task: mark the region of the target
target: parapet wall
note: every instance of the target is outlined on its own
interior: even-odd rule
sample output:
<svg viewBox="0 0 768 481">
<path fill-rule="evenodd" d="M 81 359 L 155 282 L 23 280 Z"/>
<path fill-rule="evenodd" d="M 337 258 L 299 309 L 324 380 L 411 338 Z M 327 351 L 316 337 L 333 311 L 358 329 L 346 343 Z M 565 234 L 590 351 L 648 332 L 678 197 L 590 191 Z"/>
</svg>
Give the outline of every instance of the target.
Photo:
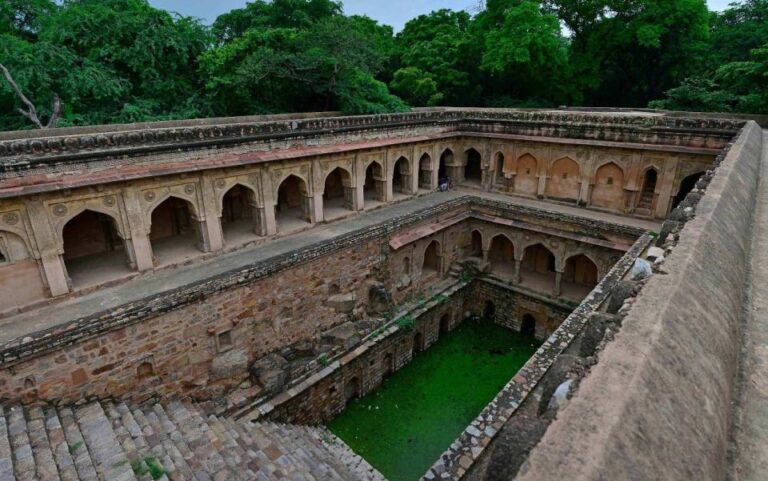
<svg viewBox="0 0 768 481">
<path fill-rule="evenodd" d="M 749 122 L 718 169 L 696 209 L 696 217 L 687 223 L 680 235 L 680 241 L 664 265 L 665 274 L 655 275 L 642 290 L 615 341 L 609 344 L 600 356 L 600 360 L 531 454 L 517 479 L 528 481 L 558 479 L 581 480 L 613 479 L 620 480 L 723 480 L 727 467 L 726 457 L 739 350 L 739 336 L 743 296 L 748 273 L 752 215 L 756 197 L 763 134 L 757 124 Z"/>
</svg>

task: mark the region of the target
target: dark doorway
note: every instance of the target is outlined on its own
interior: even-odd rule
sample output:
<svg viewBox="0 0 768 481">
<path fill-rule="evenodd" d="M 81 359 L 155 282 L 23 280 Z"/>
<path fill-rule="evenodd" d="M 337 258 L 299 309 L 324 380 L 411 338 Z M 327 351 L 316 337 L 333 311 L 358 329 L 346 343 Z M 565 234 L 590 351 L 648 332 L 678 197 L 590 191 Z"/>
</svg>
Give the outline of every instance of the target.
<svg viewBox="0 0 768 481">
<path fill-rule="evenodd" d="M 64 261 L 69 276 L 75 288 L 96 284 L 122 276 L 130 272 L 130 265 L 124 245 L 118 233 L 114 218 L 102 213 L 86 210 L 70 220 L 63 229 Z M 0 254 L 0 262 L 5 262 L 4 258 Z"/>
<path fill-rule="evenodd" d="M 650 169 L 645 173 L 643 186 L 637 208 L 651 210 L 653 207 L 653 203 L 657 182 L 657 173 L 655 169 Z"/>
<path fill-rule="evenodd" d="M 535 336 L 536 324 L 536 320 L 533 316 L 529 314 L 524 314 L 521 324 L 521 334 L 525 336 L 531 336 L 531 337 Z"/>
<path fill-rule="evenodd" d="M 483 316 L 486 320 L 495 321 L 495 317 L 496 309 L 495 304 L 491 301 L 486 301 L 483 312 Z"/>
<path fill-rule="evenodd" d="M 422 351 L 423 351 L 424 347 L 423 342 L 423 336 L 421 332 L 417 332 L 414 336 L 413 341 L 413 354 L 414 356 Z"/>
<path fill-rule="evenodd" d="M 696 184 L 703 174 L 703 172 L 694 174 L 684 178 L 681 182 L 680 187 L 677 194 L 673 200 L 672 209 L 676 208 L 694 188 L 695 188 Z"/>
<path fill-rule="evenodd" d="M 224 196 L 222 200 L 222 212 L 221 221 L 222 231 L 225 241 L 230 245 L 237 245 L 251 240 L 259 234 L 259 227 L 257 221 L 258 217 L 253 196 L 253 191 L 239 184 L 232 187 Z"/>
<path fill-rule="evenodd" d="M 394 359 L 392 353 L 386 353 L 383 358 L 383 377 L 385 378 L 391 376 L 394 372 Z"/>
<path fill-rule="evenodd" d="M 347 402 L 360 397 L 361 391 L 361 385 L 359 377 L 353 377 L 346 383 L 345 388 L 345 398 Z"/>
<path fill-rule="evenodd" d="M 442 335 L 447 333 L 450 332 L 450 316 L 449 314 L 445 314 L 441 317 L 440 322 L 440 334 Z"/>
<path fill-rule="evenodd" d="M 467 162 L 465 168 L 465 181 L 471 183 L 480 184 L 482 179 L 482 175 L 481 156 L 479 152 L 474 149 L 469 149 L 466 153 L 466 158 Z"/>
</svg>

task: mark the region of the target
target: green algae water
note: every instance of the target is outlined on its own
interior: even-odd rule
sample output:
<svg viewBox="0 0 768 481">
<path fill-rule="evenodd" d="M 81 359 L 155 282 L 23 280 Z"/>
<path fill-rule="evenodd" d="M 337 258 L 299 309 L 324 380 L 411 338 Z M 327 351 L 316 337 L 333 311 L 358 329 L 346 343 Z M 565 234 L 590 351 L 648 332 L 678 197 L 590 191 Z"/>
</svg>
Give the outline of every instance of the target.
<svg viewBox="0 0 768 481">
<path fill-rule="evenodd" d="M 365 397 L 352 401 L 342 413 L 328 425 L 329 429 L 378 470 L 390 481 L 417 481 L 525 363 L 537 349 L 539 343 L 531 337 L 524 336 L 485 320 L 466 320 L 452 332 L 442 335 L 438 342 L 383 382 L 382 386 Z"/>
</svg>

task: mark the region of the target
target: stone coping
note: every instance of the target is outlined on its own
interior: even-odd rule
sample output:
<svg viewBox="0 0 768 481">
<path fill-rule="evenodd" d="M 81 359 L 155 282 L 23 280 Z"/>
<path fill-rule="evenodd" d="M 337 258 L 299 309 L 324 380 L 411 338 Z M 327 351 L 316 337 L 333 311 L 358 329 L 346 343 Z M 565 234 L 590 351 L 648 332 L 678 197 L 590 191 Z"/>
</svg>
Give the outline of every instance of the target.
<svg viewBox="0 0 768 481">
<path fill-rule="evenodd" d="M 293 399 L 310 389 L 319 382 L 360 357 L 364 355 L 381 342 L 403 330 L 397 323 L 401 319 L 410 315 L 415 321 L 443 303 L 443 297 L 448 298 L 470 285 L 472 281 L 464 280 L 455 280 L 440 290 L 431 294 L 430 299 L 423 303 L 413 302 L 403 308 L 388 322 L 363 338 L 359 344 L 351 349 L 340 353 L 329 359 L 326 367 L 319 363 L 319 358 L 312 361 L 313 369 L 305 375 L 295 381 L 284 391 L 274 396 L 261 398 L 256 400 L 248 406 L 239 410 L 233 414 L 237 419 L 246 418 L 250 421 L 256 421 L 260 418 L 269 414 L 277 407 Z"/>
<path fill-rule="evenodd" d="M 560 354 L 568 347 L 584 328 L 592 313 L 596 312 L 609 297 L 612 289 L 626 274 L 632 267 L 635 261 L 651 244 L 655 237 L 645 233 L 625 254 L 582 302 L 544 343 L 509 382 L 440 457 L 421 480 L 447 480 L 456 481 L 462 478 L 509 419 L 541 380 Z"/>
<path fill-rule="evenodd" d="M 615 114 L 542 110 L 527 111 L 503 109 L 446 109 L 442 110 L 423 110 L 401 113 L 360 116 L 335 116 L 320 118 L 303 118 L 257 121 L 247 118 L 240 122 L 172 127 L 160 126 L 133 130 L 101 132 L 96 127 L 93 133 L 86 134 L 58 135 L 56 130 L 39 131 L 40 137 L 8 140 L 0 140 L 0 172 L 23 171 L 37 166 L 109 156 L 144 155 L 154 152 L 195 148 L 206 148 L 254 142 L 305 138 L 343 133 L 398 128 L 411 128 L 418 125 L 440 125 L 463 131 L 495 130 L 492 124 L 505 123 L 517 130 L 534 127 L 554 132 L 554 137 L 604 137 L 608 140 L 628 140 L 620 138 L 629 133 L 630 140 L 639 138 L 639 133 L 650 134 L 661 143 L 681 144 L 697 133 L 713 136 L 732 137 L 743 125 L 745 121 L 711 118 L 680 118 L 661 116 L 654 114 Z"/>
</svg>

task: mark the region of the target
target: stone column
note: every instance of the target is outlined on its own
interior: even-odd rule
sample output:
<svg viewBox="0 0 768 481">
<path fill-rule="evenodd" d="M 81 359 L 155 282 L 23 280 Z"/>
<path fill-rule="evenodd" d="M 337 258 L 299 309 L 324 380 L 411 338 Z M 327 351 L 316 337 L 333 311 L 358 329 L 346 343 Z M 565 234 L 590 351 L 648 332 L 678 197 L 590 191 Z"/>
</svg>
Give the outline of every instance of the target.
<svg viewBox="0 0 768 481">
<path fill-rule="evenodd" d="M 145 214 L 142 209 L 139 198 L 140 192 L 136 187 L 127 187 L 122 193 L 127 216 L 128 224 L 127 228 L 130 232 L 136 265 L 136 269 L 141 272 L 152 269 L 153 267 L 153 254 L 151 244 L 149 237 L 149 214 Z"/>
<path fill-rule="evenodd" d="M 206 251 L 215 252 L 223 249 L 224 243 L 219 211 L 216 199 L 216 195 L 213 182 L 203 177 L 200 181 L 202 210 L 201 222 L 201 226 L 205 241 Z"/>
<path fill-rule="evenodd" d="M 275 212 L 275 202 L 272 184 L 268 169 L 262 169 L 260 177 L 261 181 L 262 206 L 259 207 L 259 214 L 261 221 L 262 231 L 262 235 L 267 236 L 271 236 L 277 234 L 277 228 Z"/>
<path fill-rule="evenodd" d="M 27 203 L 27 210 L 34 237 L 39 250 L 42 267 L 49 290 L 52 297 L 60 296 L 70 292 L 68 277 L 59 247 L 58 239 L 49 222 L 49 213 L 41 200 L 35 199 Z"/>
<path fill-rule="evenodd" d="M 562 280 L 563 272 L 557 271 L 556 272 L 555 281 L 554 292 L 554 296 L 556 297 L 560 297 L 562 293 Z"/>
<path fill-rule="evenodd" d="M 679 167 L 681 164 L 678 158 L 674 157 L 670 159 L 666 159 L 664 166 L 664 171 L 657 177 L 657 189 L 659 192 L 654 213 L 655 218 L 662 219 L 666 217 L 671 208 L 675 187 L 674 183 Z"/>
<path fill-rule="evenodd" d="M 513 262 L 515 262 L 515 264 L 514 283 L 519 284 L 520 284 L 522 280 L 521 277 L 521 268 L 522 262 L 521 258 L 520 260 L 517 259 Z"/>
<path fill-rule="evenodd" d="M 323 194 L 317 192 L 311 196 L 307 196 L 309 204 L 310 214 L 309 218 L 311 223 L 316 223 L 324 221 L 324 203 Z"/>
</svg>

